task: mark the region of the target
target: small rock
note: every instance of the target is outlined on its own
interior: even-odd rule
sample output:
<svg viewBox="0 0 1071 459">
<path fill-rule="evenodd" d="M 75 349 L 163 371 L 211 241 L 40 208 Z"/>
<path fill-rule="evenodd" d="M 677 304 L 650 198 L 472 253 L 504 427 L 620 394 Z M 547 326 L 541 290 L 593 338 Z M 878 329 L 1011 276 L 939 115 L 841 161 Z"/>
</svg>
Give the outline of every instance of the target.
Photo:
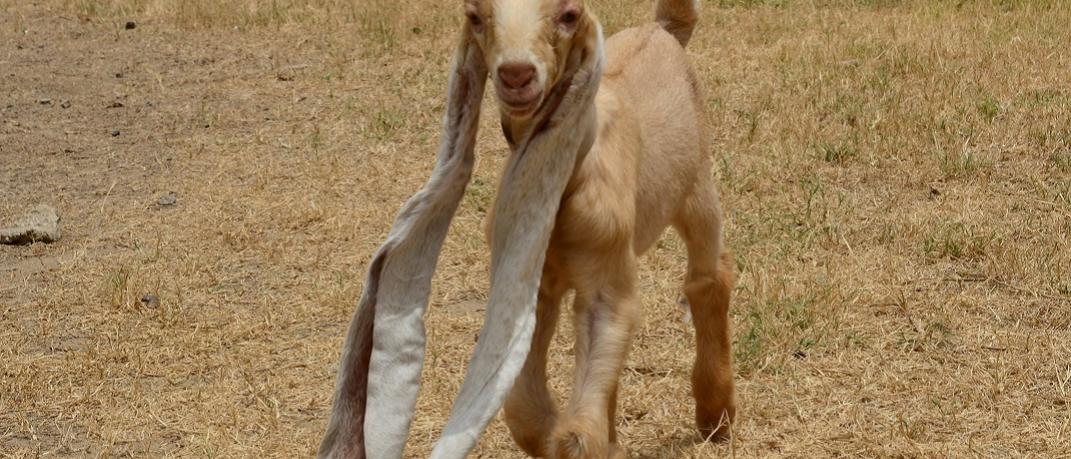
<svg viewBox="0 0 1071 459">
<path fill-rule="evenodd" d="M 141 297 L 140 301 L 143 306 L 150 308 L 155 308 L 159 306 L 159 301 L 158 297 L 152 294 L 146 294 Z"/>
<path fill-rule="evenodd" d="M 164 207 L 174 206 L 177 202 L 177 194 L 174 192 L 169 192 L 169 193 L 159 198 L 157 202 L 159 206 Z"/>
<path fill-rule="evenodd" d="M 136 28 L 137 24 L 133 21 L 127 21 L 125 24 L 125 29 L 128 30 L 132 30 Z"/>
<path fill-rule="evenodd" d="M 111 131 L 111 137 L 116 137 L 120 136 L 121 132 L 119 130 L 115 130 Z"/>
<path fill-rule="evenodd" d="M 71 102 L 68 100 L 64 100 L 60 102 L 60 107 L 66 109 L 71 107 Z"/>
<path fill-rule="evenodd" d="M 941 195 L 941 192 L 935 187 L 931 185 L 930 188 L 929 193 L 929 197 L 931 200 L 935 199 Z"/>
<path fill-rule="evenodd" d="M 50 105 L 52 104 L 52 100 L 49 98 L 42 98 L 38 100 L 39 104 L 44 105 Z"/>
<path fill-rule="evenodd" d="M 16 221 L 13 227 L 0 229 L 0 244 L 17 245 L 30 244 L 34 242 L 43 242 L 48 243 L 57 241 L 61 238 L 60 225 L 60 218 L 54 208 L 46 205 L 38 205 L 29 213 Z"/>
<path fill-rule="evenodd" d="M 124 74 L 121 72 L 116 72 L 115 75 L 116 78 L 123 78 Z"/>
<path fill-rule="evenodd" d="M 120 108 L 124 107 L 124 104 L 123 103 L 118 101 L 115 101 L 110 104 L 107 108 Z"/>
</svg>

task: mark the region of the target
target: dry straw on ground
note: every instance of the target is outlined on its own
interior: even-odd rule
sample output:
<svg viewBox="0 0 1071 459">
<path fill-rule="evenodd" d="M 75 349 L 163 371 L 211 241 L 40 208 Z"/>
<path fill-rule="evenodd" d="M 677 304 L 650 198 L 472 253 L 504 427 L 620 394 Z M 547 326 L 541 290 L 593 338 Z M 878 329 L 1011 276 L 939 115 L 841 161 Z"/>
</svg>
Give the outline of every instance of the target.
<svg viewBox="0 0 1071 459">
<path fill-rule="evenodd" d="M 55 244 L 0 248 L 0 456 L 298 457 L 313 453 L 326 419 L 338 352 L 367 261 L 399 206 L 422 182 L 432 166 L 450 46 L 460 10 L 453 2 L 422 0 L 184 0 L 0 1 L 0 219 L 8 220 L 44 201 L 61 210 L 65 239 Z M 676 301 L 685 261 L 680 241 L 671 234 L 645 260 L 641 286 L 647 316 L 623 377 L 621 433 L 633 457 L 1071 457 L 1071 13 L 1068 3 L 1056 1 L 708 0 L 690 50 L 702 79 L 715 137 L 713 151 L 728 213 L 727 234 L 741 274 L 732 310 L 741 413 L 732 443 L 697 444 L 687 386 L 693 339 Z M 480 165 L 445 248 L 428 319 L 431 346 L 409 455 L 426 455 L 459 384 L 485 302 L 487 257 L 480 226 L 507 148 L 489 116 L 481 133 Z M 650 18 L 651 1 L 591 0 L 609 32 Z M 501 422 L 494 422 L 476 457 L 520 458 Z M 567 329 L 553 350 L 554 388 L 567 388 L 570 340 Z M 174 205 L 157 202 L 174 191 Z"/>
</svg>

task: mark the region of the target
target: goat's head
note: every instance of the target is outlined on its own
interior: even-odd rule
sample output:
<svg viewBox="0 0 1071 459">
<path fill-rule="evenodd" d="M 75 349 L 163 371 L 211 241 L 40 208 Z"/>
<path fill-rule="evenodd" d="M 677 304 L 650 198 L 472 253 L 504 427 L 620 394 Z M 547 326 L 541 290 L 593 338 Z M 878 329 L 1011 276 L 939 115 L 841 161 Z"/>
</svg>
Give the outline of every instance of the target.
<svg viewBox="0 0 1071 459">
<path fill-rule="evenodd" d="M 598 23 L 584 5 L 583 0 L 465 0 L 465 14 L 469 29 L 475 42 L 483 52 L 484 59 L 494 84 L 502 117 L 523 122 L 532 117 L 555 86 L 581 63 L 582 50 L 590 47 L 590 42 L 597 33 Z"/>
</svg>

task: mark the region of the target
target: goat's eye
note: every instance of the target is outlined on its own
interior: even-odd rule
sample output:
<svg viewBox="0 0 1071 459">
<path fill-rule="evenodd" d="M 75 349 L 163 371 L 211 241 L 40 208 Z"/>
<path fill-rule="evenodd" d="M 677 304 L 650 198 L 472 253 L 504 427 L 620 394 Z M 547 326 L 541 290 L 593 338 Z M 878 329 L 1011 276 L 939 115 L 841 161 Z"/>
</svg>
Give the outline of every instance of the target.
<svg viewBox="0 0 1071 459">
<path fill-rule="evenodd" d="M 565 26 L 571 27 L 576 24 L 579 19 L 579 13 L 574 10 L 570 10 L 563 13 L 559 18 L 559 23 Z"/>
<path fill-rule="evenodd" d="M 467 17 L 470 24 L 474 30 L 478 31 L 482 31 L 483 22 L 479 15 L 473 12 L 469 12 L 471 13 L 467 13 Z"/>
</svg>

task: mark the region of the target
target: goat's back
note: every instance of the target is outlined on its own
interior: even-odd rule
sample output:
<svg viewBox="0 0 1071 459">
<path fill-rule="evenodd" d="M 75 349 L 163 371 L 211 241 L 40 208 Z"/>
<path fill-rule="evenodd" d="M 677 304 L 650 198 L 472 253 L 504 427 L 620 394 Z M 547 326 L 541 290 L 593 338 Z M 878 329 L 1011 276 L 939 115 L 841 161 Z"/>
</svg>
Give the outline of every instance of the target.
<svg viewBox="0 0 1071 459">
<path fill-rule="evenodd" d="M 608 39 L 606 45 L 607 65 L 600 91 L 608 93 L 597 98 L 600 116 L 621 116 L 621 112 L 627 112 L 627 117 L 635 121 L 636 132 L 631 141 L 637 143 L 636 220 L 634 247 L 640 254 L 656 241 L 694 185 L 699 173 L 709 173 L 710 163 L 707 152 L 706 123 L 696 79 L 684 50 L 679 41 L 657 24 L 653 23 L 619 32 Z M 620 142 L 620 136 L 597 138 L 597 150 L 607 154 L 632 149 L 621 145 L 607 145 L 606 142 Z M 613 110 L 608 108 L 612 99 Z M 607 121 L 600 118 L 600 125 Z"/>
</svg>

